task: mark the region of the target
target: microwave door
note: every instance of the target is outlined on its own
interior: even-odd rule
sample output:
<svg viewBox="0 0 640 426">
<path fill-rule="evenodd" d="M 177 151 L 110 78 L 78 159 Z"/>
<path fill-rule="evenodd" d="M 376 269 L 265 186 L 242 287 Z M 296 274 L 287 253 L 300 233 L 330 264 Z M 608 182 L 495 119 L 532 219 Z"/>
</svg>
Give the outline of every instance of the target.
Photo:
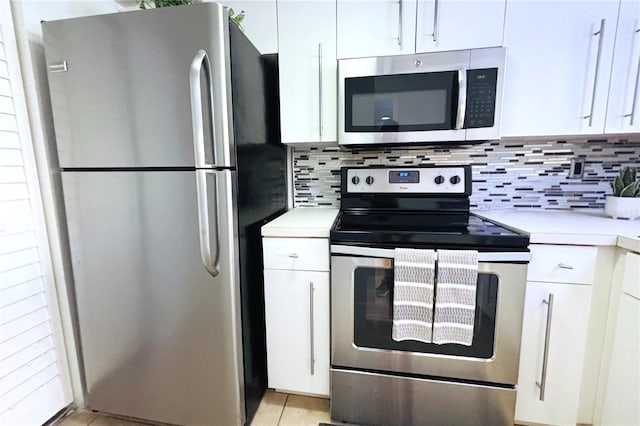
<svg viewBox="0 0 640 426">
<path fill-rule="evenodd" d="M 443 71 L 408 74 L 354 77 L 345 79 L 345 131 L 353 132 L 406 133 L 404 132 L 450 130 L 460 127 L 457 119 L 458 111 L 459 87 L 460 73 L 456 71 Z"/>
</svg>

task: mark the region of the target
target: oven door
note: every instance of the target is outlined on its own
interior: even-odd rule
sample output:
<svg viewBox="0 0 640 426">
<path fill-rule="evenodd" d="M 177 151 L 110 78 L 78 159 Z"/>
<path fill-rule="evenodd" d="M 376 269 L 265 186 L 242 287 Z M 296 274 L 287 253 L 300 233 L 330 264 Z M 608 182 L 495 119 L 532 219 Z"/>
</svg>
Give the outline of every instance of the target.
<svg viewBox="0 0 640 426">
<path fill-rule="evenodd" d="M 527 264 L 529 253 L 480 253 L 473 344 L 469 346 L 454 344 L 437 345 L 413 341 L 397 342 L 391 339 L 393 295 L 393 250 L 359 248 L 353 248 L 362 252 L 372 251 L 392 253 L 387 257 L 363 257 L 331 253 L 331 304 L 332 366 L 361 369 L 377 372 L 391 372 L 510 385 L 517 383 Z M 520 261 L 505 261 L 510 258 Z M 490 260 L 491 256 L 500 261 Z"/>
</svg>

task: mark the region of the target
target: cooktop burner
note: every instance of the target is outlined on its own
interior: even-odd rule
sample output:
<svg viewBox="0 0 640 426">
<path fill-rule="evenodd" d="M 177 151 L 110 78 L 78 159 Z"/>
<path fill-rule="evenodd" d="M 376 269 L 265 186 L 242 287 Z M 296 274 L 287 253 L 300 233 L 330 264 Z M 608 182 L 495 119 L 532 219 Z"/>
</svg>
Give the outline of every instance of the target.
<svg viewBox="0 0 640 426">
<path fill-rule="evenodd" d="M 485 251 L 528 251 L 529 237 L 477 216 L 469 211 L 469 196 L 471 192 L 471 166 L 451 166 L 437 167 L 422 166 L 405 168 L 391 167 L 342 168 L 341 211 L 330 235 L 331 244 L 350 245 L 385 248 L 405 247 L 418 248 L 444 248 L 475 249 Z"/>
</svg>

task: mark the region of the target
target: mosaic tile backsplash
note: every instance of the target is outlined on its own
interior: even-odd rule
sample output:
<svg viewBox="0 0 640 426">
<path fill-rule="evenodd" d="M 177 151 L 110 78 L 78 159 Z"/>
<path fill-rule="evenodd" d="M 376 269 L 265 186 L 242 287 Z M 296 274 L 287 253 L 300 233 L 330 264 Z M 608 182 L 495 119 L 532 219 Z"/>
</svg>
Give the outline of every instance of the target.
<svg viewBox="0 0 640 426">
<path fill-rule="evenodd" d="M 448 165 L 471 164 L 473 171 L 473 192 L 470 205 L 475 209 L 518 208 L 561 209 L 603 209 L 606 195 L 612 194 L 609 183 L 623 166 L 640 168 L 640 141 L 628 139 L 605 140 L 509 141 L 492 141 L 480 144 L 461 146 L 432 146 L 371 149 L 344 149 L 336 146 L 326 147 L 294 147 L 293 154 L 294 201 L 295 207 L 310 206 L 339 206 L 340 190 L 340 167 L 347 166 L 389 165 L 394 166 L 417 165 Z M 568 178 L 571 160 L 575 158 L 585 159 L 584 176 L 579 179 Z"/>
</svg>

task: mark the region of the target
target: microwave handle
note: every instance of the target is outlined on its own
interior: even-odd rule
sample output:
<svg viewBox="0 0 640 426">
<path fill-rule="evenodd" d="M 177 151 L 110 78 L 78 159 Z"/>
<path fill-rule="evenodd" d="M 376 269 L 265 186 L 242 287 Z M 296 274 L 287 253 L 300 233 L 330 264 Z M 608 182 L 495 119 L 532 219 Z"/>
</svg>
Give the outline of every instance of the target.
<svg viewBox="0 0 640 426">
<path fill-rule="evenodd" d="M 458 69 L 458 90 L 459 88 L 458 98 L 457 117 L 455 129 L 463 129 L 464 124 L 465 120 L 466 108 L 467 84 L 467 69 Z"/>
</svg>

